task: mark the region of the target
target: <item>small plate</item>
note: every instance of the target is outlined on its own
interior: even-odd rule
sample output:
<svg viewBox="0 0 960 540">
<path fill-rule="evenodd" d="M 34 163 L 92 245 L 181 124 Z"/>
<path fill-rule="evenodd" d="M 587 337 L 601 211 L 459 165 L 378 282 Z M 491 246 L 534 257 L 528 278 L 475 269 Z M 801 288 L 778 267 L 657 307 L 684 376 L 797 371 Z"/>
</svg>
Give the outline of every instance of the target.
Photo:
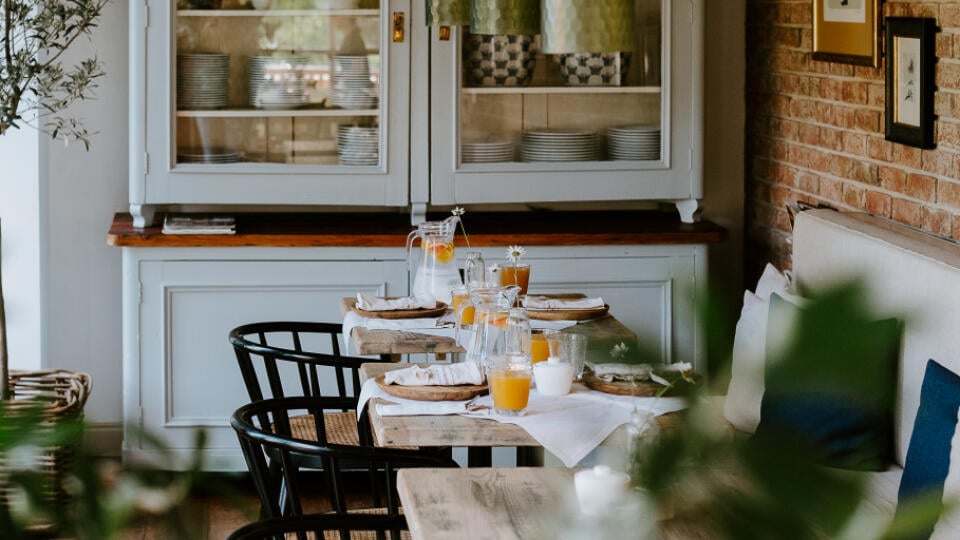
<svg viewBox="0 0 960 540">
<path fill-rule="evenodd" d="M 528 317 L 533 320 L 558 320 L 577 321 L 597 319 L 607 315 L 610 306 L 606 304 L 602 307 L 583 309 L 527 309 Z"/>
<path fill-rule="evenodd" d="M 424 318 L 442 316 L 448 308 L 447 304 L 437 301 L 437 307 L 430 309 L 416 309 L 400 310 L 378 311 L 369 311 L 360 309 L 354 306 L 353 310 L 362 316 L 369 318 L 392 319 Z"/>
</svg>

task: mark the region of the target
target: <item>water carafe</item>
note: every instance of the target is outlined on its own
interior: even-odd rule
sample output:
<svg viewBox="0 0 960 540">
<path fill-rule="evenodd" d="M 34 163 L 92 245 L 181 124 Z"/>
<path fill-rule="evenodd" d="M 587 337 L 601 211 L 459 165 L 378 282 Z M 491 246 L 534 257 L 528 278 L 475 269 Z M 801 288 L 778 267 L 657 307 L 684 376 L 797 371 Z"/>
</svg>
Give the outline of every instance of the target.
<svg viewBox="0 0 960 540">
<path fill-rule="evenodd" d="M 412 272 L 414 267 L 414 252 L 412 248 L 415 240 L 419 238 L 421 247 L 419 259 L 414 276 L 412 291 L 413 296 L 428 296 L 438 301 L 451 304 L 451 290 L 463 285 L 456 262 L 453 238 L 459 218 L 454 215 L 442 221 L 427 221 L 419 224 L 418 228 L 410 233 L 407 240 L 408 263 Z"/>
<path fill-rule="evenodd" d="M 490 356 L 505 355 L 508 351 L 508 319 L 520 288 L 515 286 L 505 287 L 482 287 L 470 289 L 470 303 L 475 307 L 474 323 L 466 348 L 465 360 L 476 362 L 481 365 L 485 365 Z M 460 335 L 459 318 L 457 334 Z"/>
</svg>

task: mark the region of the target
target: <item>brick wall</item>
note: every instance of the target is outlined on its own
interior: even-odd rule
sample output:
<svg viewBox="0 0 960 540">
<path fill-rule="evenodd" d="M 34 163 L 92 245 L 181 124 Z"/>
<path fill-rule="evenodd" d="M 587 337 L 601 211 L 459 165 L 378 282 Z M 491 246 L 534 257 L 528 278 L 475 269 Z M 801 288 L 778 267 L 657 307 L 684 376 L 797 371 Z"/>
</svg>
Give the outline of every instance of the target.
<svg viewBox="0 0 960 540">
<path fill-rule="evenodd" d="M 938 20 L 935 112 L 938 116 L 934 129 L 937 148 L 928 151 L 884 140 L 884 106 L 885 96 L 883 62 L 876 68 L 812 60 L 812 0 L 747 0 L 746 40 L 746 219 L 745 271 L 747 283 L 752 283 L 766 261 L 790 268 L 790 223 L 784 204 L 793 200 L 827 204 L 843 210 L 867 211 L 946 237 L 960 239 L 960 30 L 960 1 L 888 1 L 882 4 L 883 16 L 934 17 Z"/>
</svg>

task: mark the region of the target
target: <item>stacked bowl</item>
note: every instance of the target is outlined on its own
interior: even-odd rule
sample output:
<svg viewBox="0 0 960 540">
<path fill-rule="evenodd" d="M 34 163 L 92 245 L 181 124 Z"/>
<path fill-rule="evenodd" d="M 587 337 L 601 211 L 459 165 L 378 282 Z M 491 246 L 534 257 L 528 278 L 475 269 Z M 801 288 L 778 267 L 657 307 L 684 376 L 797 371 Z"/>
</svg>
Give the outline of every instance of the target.
<svg viewBox="0 0 960 540">
<path fill-rule="evenodd" d="M 583 53 L 561 54 L 557 56 L 560 74 L 565 84 L 571 86 L 621 86 L 626 84 L 626 79 L 630 64 L 631 52 L 613 52 L 611 53 Z"/>
<path fill-rule="evenodd" d="M 464 53 L 465 78 L 469 86 L 527 86 L 532 77 L 536 63 L 536 52 L 535 37 L 531 35 L 490 35 L 472 34 L 467 38 Z"/>
<path fill-rule="evenodd" d="M 264 109 L 292 109 L 302 107 L 308 103 L 307 84 L 305 76 L 306 58 L 301 56 L 288 55 L 286 56 L 252 56 L 249 60 L 249 102 L 252 107 Z"/>
<path fill-rule="evenodd" d="M 223 107 L 227 105 L 229 73 L 229 55 L 218 53 L 186 53 L 177 55 L 176 84 L 176 94 L 177 108 L 185 110 L 200 109 L 214 109 Z"/>
<path fill-rule="evenodd" d="M 656 160 L 660 159 L 661 137 L 661 130 L 659 124 L 643 124 L 618 127 L 611 127 L 607 129 L 608 157 L 612 160 Z"/>
<path fill-rule="evenodd" d="M 368 59 L 366 55 L 333 55 L 332 60 L 332 71 L 331 80 L 332 88 L 330 101 L 332 105 L 346 109 L 376 109 L 378 100 L 376 89 L 371 79 Z"/>
<path fill-rule="evenodd" d="M 337 133 L 337 151 L 340 164 L 356 166 L 361 165 L 379 165 L 379 130 L 377 126 L 370 127 L 350 125 L 339 125 Z"/>
</svg>

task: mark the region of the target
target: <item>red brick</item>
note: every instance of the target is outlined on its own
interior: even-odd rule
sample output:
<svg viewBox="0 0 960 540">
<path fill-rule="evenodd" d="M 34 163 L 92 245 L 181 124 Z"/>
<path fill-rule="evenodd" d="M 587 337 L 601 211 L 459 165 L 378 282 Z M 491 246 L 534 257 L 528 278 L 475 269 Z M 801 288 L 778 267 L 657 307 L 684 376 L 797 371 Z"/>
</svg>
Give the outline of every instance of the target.
<svg viewBox="0 0 960 540">
<path fill-rule="evenodd" d="M 860 210 L 865 209 L 866 203 L 866 189 L 849 184 L 843 186 L 843 202 L 848 206 Z"/>
<path fill-rule="evenodd" d="M 922 150 L 918 148 L 907 146 L 902 144 L 892 143 L 892 147 L 890 160 L 900 165 L 911 168 L 920 169 L 922 164 Z"/>
<path fill-rule="evenodd" d="M 892 198 L 891 216 L 893 220 L 915 227 L 920 227 L 922 223 L 921 207 L 919 203 L 899 198 Z"/>
<path fill-rule="evenodd" d="M 953 208 L 960 209 L 960 184 L 942 180 L 938 182 L 937 191 L 937 201 L 939 205 L 949 206 Z"/>
<path fill-rule="evenodd" d="M 869 137 L 867 144 L 867 156 L 872 159 L 884 161 L 891 161 L 892 150 L 893 144 L 881 137 Z"/>
<path fill-rule="evenodd" d="M 891 207 L 891 197 L 885 193 L 874 191 L 868 191 L 866 195 L 866 211 L 872 214 L 884 217 L 890 217 Z"/>
<path fill-rule="evenodd" d="M 935 84 L 940 90 L 947 89 L 960 89 L 960 64 L 953 64 L 944 62 L 940 62 L 936 64 L 935 75 Z"/>
<path fill-rule="evenodd" d="M 930 176 L 914 173 L 912 173 L 907 176 L 905 194 L 914 198 L 926 201 L 933 202 L 936 200 L 936 193 L 937 183 L 936 179 Z"/>
<path fill-rule="evenodd" d="M 863 134 L 848 132 L 842 132 L 841 139 L 842 137 L 841 149 L 847 153 L 859 155 L 865 155 L 867 143 L 867 136 Z"/>
<path fill-rule="evenodd" d="M 841 200 L 843 193 L 843 187 L 840 181 L 824 177 L 820 177 L 819 194 L 827 200 L 836 201 Z"/>
<path fill-rule="evenodd" d="M 815 145 L 818 144 L 820 135 L 820 128 L 816 125 L 805 123 L 798 123 L 796 139 L 797 140 L 805 144 Z"/>
<path fill-rule="evenodd" d="M 903 170 L 884 166 L 880 166 L 879 169 L 878 174 L 880 186 L 887 190 L 902 193 L 905 188 L 907 175 Z"/>
<path fill-rule="evenodd" d="M 808 193 L 815 194 L 819 193 L 819 187 L 820 177 L 815 174 L 807 172 L 798 172 L 795 177 L 795 187 L 800 190 Z"/>
<path fill-rule="evenodd" d="M 923 207 L 922 212 L 922 229 L 941 236 L 950 236 L 952 231 L 952 217 L 950 213 L 943 210 Z"/>
<path fill-rule="evenodd" d="M 939 24 L 943 27 L 956 27 L 960 26 L 960 5 L 952 4 L 945 4 L 940 6 L 939 13 Z"/>
<path fill-rule="evenodd" d="M 819 94 L 821 98 L 837 101 L 841 101 L 843 98 L 843 81 L 827 78 L 822 78 L 820 81 L 820 92 Z"/>
<path fill-rule="evenodd" d="M 868 100 L 868 96 L 867 83 L 860 81 L 845 81 L 843 84 L 843 100 L 849 103 L 866 104 Z"/>
<path fill-rule="evenodd" d="M 881 132 L 881 113 L 877 111 L 862 109 L 855 110 L 855 126 L 859 129 L 871 132 Z"/>
<path fill-rule="evenodd" d="M 922 150 L 922 170 L 943 176 L 955 176 L 957 169 L 957 164 L 956 154 L 946 152 L 939 150 Z"/>
<path fill-rule="evenodd" d="M 885 86 L 882 84 L 870 84 L 868 88 L 868 99 L 867 104 L 870 106 L 879 107 L 883 107 L 885 103 Z"/>
</svg>

